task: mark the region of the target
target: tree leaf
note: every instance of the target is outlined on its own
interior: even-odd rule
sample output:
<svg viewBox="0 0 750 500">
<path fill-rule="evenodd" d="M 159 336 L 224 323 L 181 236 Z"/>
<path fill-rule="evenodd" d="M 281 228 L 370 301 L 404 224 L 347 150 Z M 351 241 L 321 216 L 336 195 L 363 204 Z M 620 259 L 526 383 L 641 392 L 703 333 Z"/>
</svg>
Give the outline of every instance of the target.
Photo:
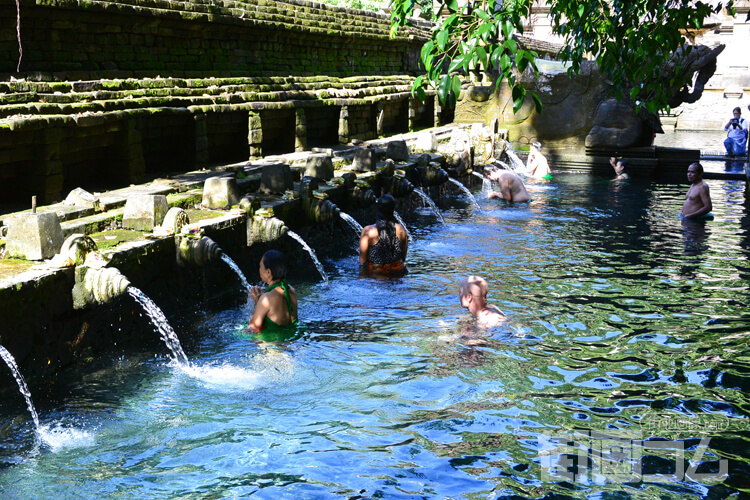
<svg viewBox="0 0 750 500">
<path fill-rule="evenodd" d="M 452 91 L 455 95 L 457 97 L 459 96 L 461 89 L 461 79 L 456 75 L 454 75 L 452 79 L 452 83 L 451 88 Z"/>
<path fill-rule="evenodd" d="M 514 113 L 518 113 L 518 112 L 524 104 L 525 100 L 525 93 L 526 93 L 525 89 L 522 85 L 518 84 L 513 87 L 513 102 L 514 100 L 513 109 Z M 517 93 L 516 89 L 520 89 Z"/>
<path fill-rule="evenodd" d="M 448 73 L 451 73 L 455 71 L 464 65 L 466 59 L 466 55 L 463 54 L 456 57 L 452 60 L 448 69 Z"/>
<path fill-rule="evenodd" d="M 458 1 L 456 0 L 444 0 L 445 2 L 446 7 L 448 8 L 450 12 L 454 12 L 458 11 Z"/>
<path fill-rule="evenodd" d="M 452 79 L 449 75 L 444 75 L 441 79 L 437 90 L 439 99 L 443 103 L 448 103 L 448 97 L 451 89 Z"/>
<path fill-rule="evenodd" d="M 477 47 L 475 50 L 476 55 L 480 63 L 481 63 L 482 67 L 487 68 L 487 55 L 486 50 L 482 47 Z"/>
<path fill-rule="evenodd" d="M 449 33 L 447 29 L 437 31 L 436 38 L 438 48 L 442 51 L 445 50 L 445 46 L 447 42 L 449 35 Z"/>
<path fill-rule="evenodd" d="M 534 102 L 536 112 L 540 114 L 542 113 L 543 109 L 543 105 L 541 100 L 538 95 L 534 92 L 532 91 L 528 91 L 528 93 L 532 98 Z"/>
</svg>

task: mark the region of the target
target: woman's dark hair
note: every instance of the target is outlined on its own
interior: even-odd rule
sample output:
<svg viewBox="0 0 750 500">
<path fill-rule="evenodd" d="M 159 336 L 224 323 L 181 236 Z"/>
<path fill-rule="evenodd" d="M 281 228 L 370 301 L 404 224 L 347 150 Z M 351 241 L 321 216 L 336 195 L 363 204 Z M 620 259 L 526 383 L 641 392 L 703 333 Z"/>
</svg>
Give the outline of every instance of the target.
<svg viewBox="0 0 750 500">
<path fill-rule="evenodd" d="M 739 112 L 741 115 L 741 109 L 740 107 L 736 107 L 733 109 L 733 113 L 735 112 Z M 750 105 L 749 108 L 750 110 Z"/>
<path fill-rule="evenodd" d="M 630 165 L 628 161 L 624 160 L 619 160 L 620 165 L 621 164 L 624 173 L 629 171 Z"/>
<path fill-rule="evenodd" d="M 287 265 L 285 257 L 282 252 L 275 250 L 270 250 L 265 252 L 262 258 L 262 262 L 265 268 L 271 271 L 271 273 L 273 280 L 278 280 L 286 278 L 287 272 Z"/>
<path fill-rule="evenodd" d="M 376 202 L 377 219 L 376 226 L 378 230 L 379 239 L 387 245 L 394 245 L 398 243 L 395 226 L 395 219 L 394 214 L 396 201 L 393 196 L 387 194 L 380 197 Z"/>
</svg>

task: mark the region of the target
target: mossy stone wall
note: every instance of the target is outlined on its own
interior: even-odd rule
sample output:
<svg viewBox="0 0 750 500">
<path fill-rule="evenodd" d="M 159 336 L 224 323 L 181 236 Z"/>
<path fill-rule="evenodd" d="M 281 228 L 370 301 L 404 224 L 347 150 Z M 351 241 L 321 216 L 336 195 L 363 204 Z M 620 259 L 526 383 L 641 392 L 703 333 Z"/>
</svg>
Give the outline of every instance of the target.
<svg viewBox="0 0 750 500">
<path fill-rule="evenodd" d="M 299 0 L 286 1 L 252 0 L 245 2 L 224 1 L 120 0 L 109 2 L 94 0 L 21 0 L 21 34 L 23 49 L 21 72 L 68 73 L 71 79 L 89 79 L 117 74 L 129 76 L 204 76 L 209 73 L 216 76 L 281 75 L 352 75 L 403 74 L 416 71 L 420 45 L 428 36 L 427 25 L 401 30 L 396 37 L 390 38 L 390 24 L 387 15 L 328 6 Z M 0 72 L 15 73 L 18 60 L 18 48 L 15 34 L 16 14 L 14 2 L 3 0 L 4 9 L 0 9 Z"/>
</svg>

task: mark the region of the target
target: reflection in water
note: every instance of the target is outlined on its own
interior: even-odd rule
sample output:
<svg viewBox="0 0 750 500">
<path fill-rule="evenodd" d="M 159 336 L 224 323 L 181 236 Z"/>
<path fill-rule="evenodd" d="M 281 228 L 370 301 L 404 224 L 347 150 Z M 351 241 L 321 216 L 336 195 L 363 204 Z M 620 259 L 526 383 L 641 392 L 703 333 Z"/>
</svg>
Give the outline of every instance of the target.
<svg viewBox="0 0 750 500">
<path fill-rule="evenodd" d="M 681 221 L 685 236 L 685 255 L 695 256 L 699 255 L 708 249 L 708 246 L 705 241 L 710 233 L 707 227 L 707 222 L 704 220 L 692 220 L 683 218 Z"/>
<path fill-rule="evenodd" d="M 678 217 L 687 186 L 639 182 L 613 183 L 583 175 L 556 174 L 553 182 L 537 188 L 530 204 L 499 204 L 479 214 L 465 205 L 445 210 L 446 225 L 426 224 L 413 214 L 408 276 L 384 280 L 360 278 L 356 253 L 325 264 L 337 270 L 328 287 L 294 282 L 307 328 L 302 337 L 263 345 L 235 333 L 248 314 L 240 308 L 209 314 L 184 334 L 195 374 L 151 359 L 130 363 L 131 355 L 101 376 L 85 367 L 55 383 L 59 403 L 50 403 L 46 391 L 30 388 L 45 423 L 76 415 L 82 429 L 94 435 L 95 445 L 40 453 L 12 416 L 1 412 L 0 492 L 12 487 L 19 497 L 77 497 L 85 484 L 85 498 L 121 497 L 398 498 L 675 498 L 679 496 L 721 498 L 744 495 L 750 475 L 750 400 L 750 312 L 750 225 L 745 192 L 723 181 L 709 180 L 716 219 L 695 225 Z M 475 273 L 489 281 L 490 301 L 506 312 L 507 322 L 494 330 L 477 329 L 464 313 L 455 294 L 460 278 Z M 629 485 L 606 471 L 608 465 L 641 477 Z M 684 462 L 684 476 L 675 473 Z"/>
</svg>

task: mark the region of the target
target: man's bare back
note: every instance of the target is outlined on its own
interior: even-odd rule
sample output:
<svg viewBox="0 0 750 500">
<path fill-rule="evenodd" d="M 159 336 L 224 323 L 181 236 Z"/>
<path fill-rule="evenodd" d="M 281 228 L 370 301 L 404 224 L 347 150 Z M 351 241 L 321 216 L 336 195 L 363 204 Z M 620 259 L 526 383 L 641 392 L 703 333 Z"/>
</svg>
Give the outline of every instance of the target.
<svg viewBox="0 0 750 500">
<path fill-rule="evenodd" d="M 489 198 L 500 198 L 512 202 L 526 202 L 531 199 L 522 181 L 519 176 L 512 172 L 503 170 L 499 170 L 489 174 L 489 178 L 498 182 L 500 188 L 499 192 L 493 191 L 489 194 Z"/>
<path fill-rule="evenodd" d="M 687 193 L 686 199 L 681 212 L 682 216 L 689 219 L 697 218 L 708 214 L 712 209 L 712 203 L 708 186 L 702 178 L 703 172 L 702 164 L 697 163 L 692 163 L 688 169 L 688 180 L 692 183 Z"/>
</svg>

